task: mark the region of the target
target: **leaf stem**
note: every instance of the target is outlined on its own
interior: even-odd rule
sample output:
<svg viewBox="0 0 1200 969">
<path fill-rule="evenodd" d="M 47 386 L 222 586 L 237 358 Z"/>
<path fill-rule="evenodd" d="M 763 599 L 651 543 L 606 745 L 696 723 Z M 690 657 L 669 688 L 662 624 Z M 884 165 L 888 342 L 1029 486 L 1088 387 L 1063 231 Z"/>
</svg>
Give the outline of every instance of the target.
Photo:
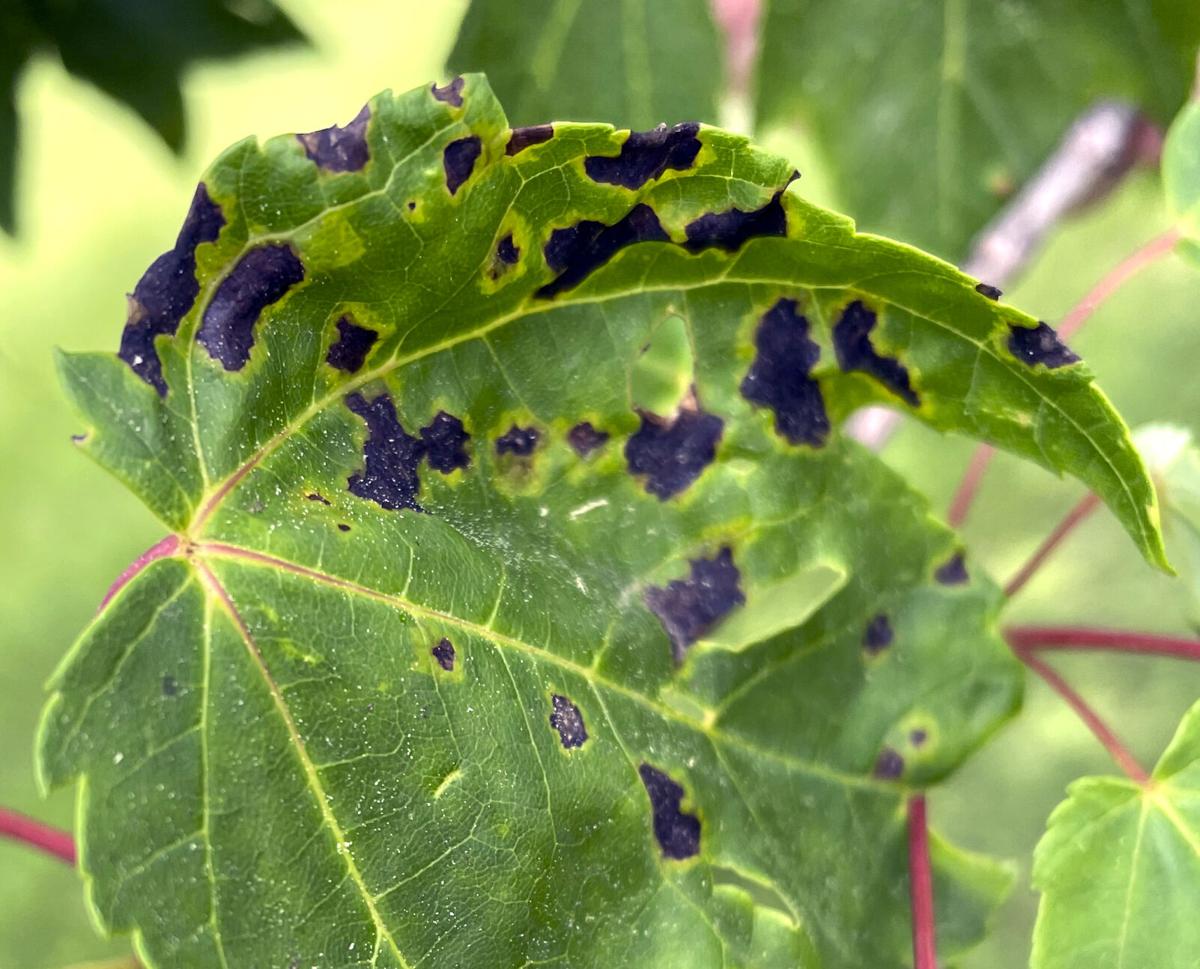
<svg viewBox="0 0 1200 969">
<path fill-rule="evenodd" d="M 1027 561 L 1009 581 L 1004 590 L 1005 595 L 1010 598 L 1016 595 L 1036 573 L 1045 561 L 1075 528 L 1099 506 L 1099 498 L 1093 494 L 1089 494 L 1071 509 L 1051 534 L 1047 537 Z"/>
<path fill-rule="evenodd" d="M 1006 629 L 1005 636 L 1018 653 L 1035 651 L 1064 650 L 1092 651 L 1099 650 L 1176 657 L 1200 662 L 1200 639 L 1090 627 L 1017 626 Z"/>
<path fill-rule="evenodd" d="M 929 852 L 926 800 L 925 794 L 914 794 L 907 800 L 909 869 L 912 918 L 912 933 L 914 969 L 937 969 L 936 938 L 931 865 Z"/>
<path fill-rule="evenodd" d="M 0 808 L 0 837 L 4 837 L 27 845 L 59 859 L 73 866 L 76 860 L 76 850 L 74 841 L 70 833 L 46 825 L 32 818 L 9 809 Z"/>
<path fill-rule="evenodd" d="M 102 611 L 119 592 L 142 571 L 152 563 L 158 559 L 174 555 L 179 550 L 180 537 L 173 533 L 168 535 L 140 555 L 120 574 L 107 591 L 97 611 Z"/>
<path fill-rule="evenodd" d="M 952 528 L 960 528 L 965 520 L 981 484 L 985 472 L 996 453 L 996 449 L 987 443 L 978 445 L 972 455 L 970 461 L 951 503 L 947 517 L 948 522 Z"/>
</svg>

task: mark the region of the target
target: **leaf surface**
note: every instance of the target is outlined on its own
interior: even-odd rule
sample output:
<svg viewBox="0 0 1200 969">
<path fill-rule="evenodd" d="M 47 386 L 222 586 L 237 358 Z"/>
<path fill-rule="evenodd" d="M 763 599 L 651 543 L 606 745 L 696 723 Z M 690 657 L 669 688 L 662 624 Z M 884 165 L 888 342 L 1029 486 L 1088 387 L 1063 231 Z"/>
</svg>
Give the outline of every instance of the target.
<svg viewBox="0 0 1200 969">
<path fill-rule="evenodd" d="M 82 776 L 81 863 L 102 925 L 135 932 L 149 965 L 604 966 L 904 966 L 909 955 L 904 795 L 948 774 L 1017 707 L 1020 670 L 994 630 L 1000 595 L 899 477 L 836 430 L 861 402 L 890 401 L 938 427 L 984 436 L 1086 481 L 1107 498 L 1150 558 L 1161 557 L 1152 491 L 1120 420 L 1049 328 L 976 292 L 974 280 L 912 249 L 863 234 L 789 190 L 791 166 L 718 129 L 682 127 L 639 138 L 598 124 L 512 129 L 482 77 L 471 76 L 397 96 L 379 95 L 347 126 L 231 147 L 204 176 L 178 240 L 136 286 L 119 354 L 64 355 L 64 380 L 90 427 L 82 446 L 179 532 L 122 585 L 63 663 L 43 725 L 39 761 L 51 785 Z M 950 954 L 976 941 L 1010 877 L 993 863 L 942 845 L 935 854 L 941 941 Z"/>
<path fill-rule="evenodd" d="M 1162 177 L 1168 207 L 1182 236 L 1180 250 L 1191 256 L 1193 260 L 1200 261 L 1200 101 L 1193 99 L 1186 104 L 1172 123 L 1164 146 L 1162 162 Z"/>
</svg>

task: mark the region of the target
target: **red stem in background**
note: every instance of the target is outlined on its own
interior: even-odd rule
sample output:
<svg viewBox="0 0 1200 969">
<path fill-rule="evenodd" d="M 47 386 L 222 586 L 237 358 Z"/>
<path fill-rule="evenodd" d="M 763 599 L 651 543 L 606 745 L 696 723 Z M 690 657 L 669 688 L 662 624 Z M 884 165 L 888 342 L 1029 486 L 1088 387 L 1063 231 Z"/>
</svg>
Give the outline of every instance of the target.
<svg viewBox="0 0 1200 969">
<path fill-rule="evenodd" d="M 1200 640 L 1166 635 L 1086 627 L 1018 626 L 1009 628 L 1005 633 L 1008 643 L 1020 654 L 1031 652 L 1073 650 L 1086 651 L 1101 650 L 1173 657 L 1200 661 Z"/>
<path fill-rule="evenodd" d="M 961 527 L 976 496 L 986 470 L 996 453 L 995 448 L 987 444 L 981 444 L 975 450 L 949 508 L 947 519 L 951 527 L 956 528 Z"/>
<path fill-rule="evenodd" d="M 1099 506 L 1099 499 L 1093 494 L 1089 494 L 1074 507 L 1068 513 L 1051 534 L 1047 537 L 1030 558 L 1009 581 L 1004 590 L 1006 596 L 1010 598 L 1016 595 L 1036 573 L 1044 562 L 1071 532 Z"/>
<path fill-rule="evenodd" d="M 929 852 L 926 799 L 924 794 L 916 794 L 909 797 L 907 804 L 909 868 L 914 969 L 937 969 L 936 938 L 931 865 Z"/>
<path fill-rule="evenodd" d="M 76 861 L 76 851 L 73 838 L 69 833 L 53 828 L 22 814 L 6 809 L 0 808 L 0 836 L 22 843 L 55 857 L 73 866 Z"/>
<path fill-rule="evenodd" d="M 145 551 L 124 570 L 110 587 L 104 597 L 97 611 L 102 611 L 121 589 L 126 585 L 150 564 L 158 559 L 174 555 L 178 550 L 180 543 L 179 535 L 169 534 L 153 546 Z"/>
</svg>

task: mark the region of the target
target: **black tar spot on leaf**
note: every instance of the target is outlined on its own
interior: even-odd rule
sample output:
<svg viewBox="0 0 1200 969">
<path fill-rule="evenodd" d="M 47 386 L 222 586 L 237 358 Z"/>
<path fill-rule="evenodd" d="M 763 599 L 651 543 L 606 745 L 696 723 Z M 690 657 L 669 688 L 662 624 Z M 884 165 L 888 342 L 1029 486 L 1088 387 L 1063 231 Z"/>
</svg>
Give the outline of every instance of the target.
<svg viewBox="0 0 1200 969">
<path fill-rule="evenodd" d="M 920 728 L 912 730 L 909 735 L 910 743 L 915 747 L 922 747 L 928 738 L 927 731 Z"/>
<path fill-rule="evenodd" d="M 730 547 L 722 547 L 713 559 L 690 559 L 690 576 L 684 580 L 673 580 L 665 587 L 650 587 L 645 594 L 646 606 L 658 617 L 671 642 L 676 663 L 682 662 L 689 648 L 727 614 L 746 600 L 740 586 L 740 573 L 733 561 Z"/>
<path fill-rule="evenodd" d="M 448 474 L 457 468 L 466 469 L 471 462 L 464 446 L 471 439 L 460 419 L 444 411 L 440 411 L 428 425 L 420 429 L 420 434 L 424 447 L 424 453 L 430 466 L 443 474 Z"/>
<path fill-rule="evenodd" d="M 370 116 L 369 106 L 364 105 L 356 117 L 344 127 L 335 126 L 296 136 L 310 159 L 320 167 L 328 171 L 337 172 L 359 171 L 365 166 L 369 158 L 369 151 L 366 138 L 366 131 Z"/>
<path fill-rule="evenodd" d="M 552 698 L 552 711 L 549 717 L 550 724 L 559 734 L 562 746 L 568 749 L 581 747 L 588 738 L 582 715 L 578 707 L 565 697 L 555 694 Z"/>
<path fill-rule="evenodd" d="M 497 246 L 496 255 L 498 261 L 507 265 L 514 265 L 518 261 L 520 254 L 520 250 L 514 243 L 512 234 L 510 233 L 499 241 Z"/>
<path fill-rule="evenodd" d="M 1060 341 L 1055 330 L 1044 322 L 1039 321 L 1036 327 L 1031 328 L 1010 324 L 1010 335 L 1008 346 L 1013 355 L 1031 367 L 1040 364 L 1053 369 L 1078 362 L 1080 358 Z"/>
<path fill-rule="evenodd" d="M 456 655 L 454 647 L 448 638 L 443 638 L 431 649 L 431 654 L 437 661 L 443 670 L 452 671 L 454 667 Z"/>
<path fill-rule="evenodd" d="M 338 523 L 337 527 L 340 531 L 344 532 L 348 532 L 351 530 L 351 526 L 347 524 L 343 523 Z"/>
<path fill-rule="evenodd" d="M 162 696 L 173 697 L 178 694 L 178 684 L 175 678 L 170 675 L 164 675 L 162 679 L 161 686 Z"/>
<path fill-rule="evenodd" d="M 622 219 L 610 226 L 591 220 L 583 220 L 574 226 L 554 230 L 544 249 L 547 266 L 559 275 L 554 279 L 535 292 L 538 297 L 550 298 L 581 283 L 586 277 L 606 263 L 621 250 L 636 243 L 651 241 L 670 241 L 654 210 L 647 205 L 638 203 Z"/>
<path fill-rule="evenodd" d="M 326 359 L 328 364 L 339 370 L 349 373 L 355 373 L 361 368 L 369 352 L 378 339 L 378 334 L 374 331 L 354 323 L 349 316 L 343 316 L 336 322 L 340 338 L 329 347 Z"/>
<path fill-rule="evenodd" d="M 755 335 L 756 357 L 740 387 L 742 395 L 752 403 L 771 408 L 775 412 L 775 429 L 791 443 L 819 446 L 825 443 L 831 428 L 818 382 L 809 376 L 820 355 L 820 348 L 809 336 L 810 322 L 797 312 L 797 302 L 791 299 L 780 299 L 763 317 Z"/>
<path fill-rule="evenodd" d="M 715 458 L 716 447 L 722 435 L 723 420 L 699 409 L 682 408 L 673 419 L 668 421 L 646 412 L 640 412 L 641 426 L 627 441 L 624 451 L 631 475 L 645 476 L 644 489 L 664 501 L 689 487 Z"/>
<path fill-rule="evenodd" d="M 685 229 L 686 239 L 685 248 L 692 252 L 698 252 L 710 248 L 718 248 L 731 252 L 736 251 L 751 238 L 773 236 L 787 236 L 786 214 L 781 201 L 782 193 L 780 189 L 766 205 L 756 210 L 744 211 L 735 207 L 721 213 L 707 213 L 688 224 Z"/>
<path fill-rule="evenodd" d="M 497 455 L 510 454 L 518 456 L 528 456 L 533 452 L 537 445 L 540 435 L 535 427 L 521 428 L 514 424 L 507 432 L 496 440 L 495 447 Z"/>
<path fill-rule="evenodd" d="M 129 299 L 129 316 L 122 334 L 118 355 L 144 381 L 154 387 L 160 396 L 165 396 L 168 388 L 162 375 L 161 362 L 154 345 L 154 338 L 161 334 L 174 335 L 183 316 L 192 308 L 200 287 L 195 277 L 195 249 L 201 243 L 215 241 L 226 221 L 220 209 L 211 199 L 204 184 L 199 183 L 173 249 L 159 256 L 141 277 Z"/>
<path fill-rule="evenodd" d="M 881 613 L 873 617 L 867 626 L 863 636 L 862 643 L 864 650 L 874 656 L 892 644 L 894 637 L 894 633 L 888 617 Z"/>
<path fill-rule="evenodd" d="M 554 132 L 551 123 L 532 126 L 520 127 L 512 129 L 509 141 L 506 146 L 506 155 L 512 156 L 529 147 L 546 142 L 553 138 Z"/>
<path fill-rule="evenodd" d="M 295 285 L 305 278 L 304 266 L 290 246 L 283 243 L 272 243 L 252 249 L 243 256 L 218 286 L 205 312 L 195 339 L 228 371 L 240 370 L 249 359 L 250 351 L 255 342 L 254 327 L 264 309 L 280 300 Z"/>
<path fill-rule="evenodd" d="M 364 447 L 365 470 L 351 474 L 347 483 L 352 493 L 390 510 L 405 508 L 421 511 L 416 499 L 420 488 L 418 465 L 424 453 L 424 445 L 419 439 L 407 434 L 399 421 L 391 398 L 384 392 L 369 402 L 358 392 L 346 397 L 346 406 L 365 421 L 369 432 Z"/>
<path fill-rule="evenodd" d="M 701 146 L 697 136 L 699 123 L 687 122 L 668 128 L 665 124 L 649 131 L 630 133 L 622 145 L 618 156 L 587 156 L 584 163 L 586 175 L 596 182 L 619 185 L 629 189 L 639 188 L 649 181 L 659 178 L 668 169 L 685 170 L 693 164 Z"/>
<path fill-rule="evenodd" d="M 608 440 L 610 435 L 606 432 L 595 428 L 590 422 L 584 421 L 572 427 L 568 432 L 567 439 L 570 446 L 581 457 L 586 457 L 594 451 L 602 447 Z"/>
<path fill-rule="evenodd" d="M 919 406 L 919 397 L 912 387 L 907 369 L 896 359 L 883 356 L 876 351 L 871 340 L 871 333 L 878 321 L 877 314 L 857 300 L 848 305 L 833 330 L 833 340 L 839 364 L 844 371 L 857 371 L 865 373 L 873 377 L 913 407 Z"/>
<path fill-rule="evenodd" d="M 472 173 L 474 166 L 482 151 L 481 138 L 473 135 L 450 142 L 443 151 L 443 163 L 447 187 L 451 195 L 455 194 Z"/>
<path fill-rule="evenodd" d="M 981 282 L 974 287 L 976 292 L 992 300 L 999 300 L 1002 295 L 1002 291 L 997 287 Z"/>
<path fill-rule="evenodd" d="M 965 564 L 964 554 L 959 550 L 948 560 L 936 569 L 934 575 L 936 582 L 945 585 L 956 585 L 965 583 L 969 581 L 969 576 Z"/>
<path fill-rule="evenodd" d="M 681 860 L 698 854 L 701 830 L 699 818 L 679 810 L 685 790 L 665 773 L 646 763 L 639 765 L 639 773 L 652 805 L 653 830 L 664 857 L 677 860 Z"/>
<path fill-rule="evenodd" d="M 903 757 L 896 751 L 889 747 L 884 747 L 878 756 L 872 772 L 875 778 L 883 780 L 896 780 L 902 776 L 905 765 Z"/>
<path fill-rule="evenodd" d="M 332 503 L 325 497 L 318 492 L 314 492 L 307 494 L 307 500 L 318 502 L 329 507 Z"/>
<path fill-rule="evenodd" d="M 446 85 L 440 86 L 435 83 L 431 87 L 431 92 L 434 98 L 455 107 L 461 107 L 463 103 L 462 92 L 465 83 L 463 76 L 457 76 Z"/>
</svg>

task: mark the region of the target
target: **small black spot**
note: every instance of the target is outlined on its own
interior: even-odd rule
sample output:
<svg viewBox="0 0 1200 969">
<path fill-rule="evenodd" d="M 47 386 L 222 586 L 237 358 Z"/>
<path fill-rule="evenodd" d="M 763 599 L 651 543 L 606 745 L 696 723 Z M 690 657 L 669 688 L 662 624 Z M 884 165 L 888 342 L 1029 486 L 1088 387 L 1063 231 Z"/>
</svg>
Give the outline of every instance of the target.
<svg viewBox="0 0 1200 969">
<path fill-rule="evenodd" d="M 969 576 L 965 564 L 964 554 L 959 550 L 948 560 L 936 569 L 934 576 L 937 582 L 944 585 L 955 585 L 969 582 Z"/>
<path fill-rule="evenodd" d="M 797 312 L 797 302 L 791 299 L 781 299 L 763 316 L 755 336 L 756 358 L 740 386 L 741 394 L 752 403 L 771 408 L 775 412 L 775 429 L 791 443 L 819 446 L 825 443 L 831 428 L 818 382 L 809 376 L 820 355 L 820 348 L 809 336 L 810 322 Z"/>
<path fill-rule="evenodd" d="M 222 211 L 211 199 L 203 182 L 196 189 L 173 249 L 159 256 L 141 277 L 129 299 L 128 318 L 122 334 L 118 356 L 144 381 L 154 387 L 160 396 L 165 396 L 168 389 L 162 374 L 161 362 L 154 344 L 155 337 L 161 334 L 174 335 L 183 316 L 193 307 L 200 286 L 195 277 L 195 251 L 198 244 L 216 241 L 225 221 Z"/>
<path fill-rule="evenodd" d="M 521 428 L 514 424 L 507 432 L 495 441 L 495 450 L 499 456 L 507 453 L 519 456 L 527 456 L 533 452 L 537 445 L 540 435 L 536 428 Z"/>
<path fill-rule="evenodd" d="M 639 188 L 649 181 L 661 177 L 667 169 L 685 170 L 693 164 L 701 146 L 697 136 L 699 123 L 687 122 L 669 128 L 664 124 L 650 131 L 631 132 L 621 147 L 618 156 L 589 156 L 584 159 L 585 174 L 596 182 L 619 185 L 629 189 Z"/>
<path fill-rule="evenodd" d="M 529 147 L 543 143 L 552 139 L 554 135 L 553 125 L 549 124 L 538 125 L 514 128 L 511 132 L 510 138 L 506 146 L 506 155 L 513 156 Z"/>
<path fill-rule="evenodd" d="M 514 243 L 512 233 L 509 233 L 498 242 L 496 253 L 496 257 L 499 262 L 510 266 L 516 264 L 520 255 L 520 250 Z"/>
<path fill-rule="evenodd" d="M 163 675 L 161 685 L 162 696 L 173 697 L 178 694 L 178 684 L 175 678 L 170 675 Z"/>
<path fill-rule="evenodd" d="M 351 529 L 351 525 L 343 523 L 338 523 L 337 527 L 340 531 L 345 532 L 349 532 Z"/>
<path fill-rule="evenodd" d="M 734 608 L 744 603 L 745 598 L 740 588 L 740 573 L 733 561 L 730 547 L 722 547 L 713 559 L 690 559 L 690 576 L 685 580 L 673 580 L 664 587 L 650 587 L 645 594 L 646 606 L 658 617 L 671 642 L 676 663 L 681 663 L 690 647 Z"/>
<path fill-rule="evenodd" d="M 318 492 L 314 492 L 307 494 L 307 500 L 318 502 L 329 507 L 332 503 L 325 497 Z"/>
<path fill-rule="evenodd" d="M 856 300 L 848 305 L 833 330 L 833 340 L 839 364 L 844 371 L 857 371 L 865 373 L 873 377 L 913 407 L 919 406 L 919 397 L 912 388 L 907 370 L 898 360 L 880 355 L 874 348 L 871 338 L 871 333 L 877 324 L 877 314 L 868 308 L 860 301 Z"/>
<path fill-rule="evenodd" d="M 349 316 L 343 316 L 336 322 L 340 338 L 329 347 L 326 360 L 328 364 L 339 370 L 349 373 L 355 373 L 361 368 L 369 352 L 379 337 L 375 331 L 355 324 Z"/>
<path fill-rule="evenodd" d="M 872 773 L 875 778 L 883 780 L 896 780 L 902 776 L 905 765 L 903 757 L 896 751 L 889 747 L 883 747 L 877 758 Z"/>
<path fill-rule="evenodd" d="M 431 654 L 437 661 L 443 670 L 450 671 L 454 669 L 456 654 L 453 644 L 446 638 L 442 638 L 431 650 Z"/>
<path fill-rule="evenodd" d="M 976 292 L 994 301 L 999 300 L 1002 295 L 1002 291 L 997 287 L 981 282 L 974 287 Z"/>
<path fill-rule="evenodd" d="M 568 749 L 581 747 L 588 738 L 581 712 L 568 698 L 555 694 L 552 697 L 552 711 L 549 717 L 550 724 L 559 734 L 562 746 Z"/>
<path fill-rule="evenodd" d="M 783 192 L 782 188 L 762 207 L 756 210 L 744 211 L 735 207 L 721 213 L 707 213 L 685 226 L 686 240 L 685 247 L 692 252 L 699 252 L 709 248 L 718 248 L 731 252 L 736 251 L 752 238 L 775 236 L 784 237 L 787 233 L 787 223 L 786 214 L 781 201 Z"/>
<path fill-rule="evenodd" d="M 468 179 L 482 150 L 480 137 L 472 135 L 449 143 L 444 149 L 443 162 L 447 187 L 451 195 L 455 195 L 464 182 Z"/>
<path fill-rule="evenodd" d="M 430 466 L 443 474 L 448 474 L 457 469 L 466 469 L 471 462 L 464 446 L 471 439 L 460 419 L 441 410 L 428 425 L 420 429 L 420 434 L 424 447 L 424 453 Z"/>
<path fill-rule="evenodd" d="M 456 76 L 446 85 L 440 86 L 435 83 L 431 87 L 431 92 L 434 98 L 455 107 L 461 107 L 463 103 L 462 92 L 465 83 L 463 76 Z"/>
<path fill-rule="evenodd" d="M 360 171 L 370 158 L 366 135 L 367 126 L 370 118 L 369 106 L 364 105 L 354 119 L 342 128 L 336 125 L 306 134 L 297 134 L 297 139 L 302 145 L 309 159 L 325 170 L 335 172 Z"/>
<path fill-rule="evenodd" d="M 909 738 L 910 743 L 915 747 L 922 747 L 928 738 L 927 730 L 917 728 L 910 731 Z"/>
<path fill-rule="evenodd" d="M 652 805 L 653 830 L 664 857 L 680 861 L 698 854 L 701 830 L 700 820 L 693 815 L 684 813 L 679 808 L 685 792 L 682 786 L 671 779 L 669 775 L 646 763 L 639 765 L 639 773 Z"/>
<path fill-rule="evenodd" d="M 74 443 L 81 444 L 87 440 L 88 436 L 86 433 L 82 433 L 78 434 L 72 434 L 69 439 Z"/>
<path fill-rule="evenodd" d="M 417 208 L 417 204 L 415 200 L 410 200 L 407 204 L 408 211 L 413 211 Z"/>
<path fill-rule="evenodd" d="M 227 371 L 240 370 L 248 361 L 251 349 L 255 342 L 254 327 L 264 309 L 282 299 L 290 289 L 305 278 L 304 265 L 289 245 L 275 242 L 248 251 L 221 282 L 205 310 L 196 338 L 214 360 L 218 360 Z"/>
<path fill-rule="evenodd" d="M 885 614 L 880 613 L 873 617 L 867 626 L 862 639 L 862 647 L 869 655 L 875 655 L 892 644 L 894 637 L 894 632 L 888 618 Z"/>
<path fill-rule="evenodd" d="M 699 409 L 682 408 L 670 422 L 645 412 L 639 412 L 641 426 L 627 441 L 624 452 L 631 475 L 645 475 L 644 487 L 647 492 L 664 501 L 689 487 L 715 458 L 716 447 L 722 435 L 723 420 Z"/>
<path fill-rule="evenodd" d="M 419 439 L 407 434 L 399 421 L 391 398 L 384 392 L 369 402 L 359 393 L 353 393 L 345 398 L 347 407 L 365 421 L 369 432 L 364 447 L 364 470 L 349 475 L 348 486 L 352 494 L 375 502 L 385 509 L 394 510 L 404 508 L 421 511 L 416 499 L 420 488 L 418 466 L 424 453 L 424 445 Z"/>
<path fill-rule="evenodd" d="M 586 457 L 596 450 L 602 447 L 608 440 L 610 435 L 606 432 L 595 428 L 590 422 L 584 421 L 572 427 L 569 431 L 567 437 L 570 446 L 581 457 Z"/>
<path fill-rule="evenodd" d="M 644 204 L 637 204 L 622 219 L 610 226 L 591 220 L 582 220 L 573 227 L 554 229 L 544 249 L 547 266 L 559 275 L 535 292 L 538 297 L 549 298 L 578 285 L 592 273 L 611 259 L 621 250 L 636 243 L 652 241 L 667 242 L 669 238 L 653 209 Z"/>
<path fill-rule="evenodd" d="M 1053 369 L 1078 362 L 1080 358 L 1060 341 L 1055 330 L 1040 320 L 1035 328 L 1031 328 L 1010 324 L 1010 335 L 1008 346 L 1011 353 L 1031 367 L 1041 363 L 1048 368 Z"/>
</svg>

